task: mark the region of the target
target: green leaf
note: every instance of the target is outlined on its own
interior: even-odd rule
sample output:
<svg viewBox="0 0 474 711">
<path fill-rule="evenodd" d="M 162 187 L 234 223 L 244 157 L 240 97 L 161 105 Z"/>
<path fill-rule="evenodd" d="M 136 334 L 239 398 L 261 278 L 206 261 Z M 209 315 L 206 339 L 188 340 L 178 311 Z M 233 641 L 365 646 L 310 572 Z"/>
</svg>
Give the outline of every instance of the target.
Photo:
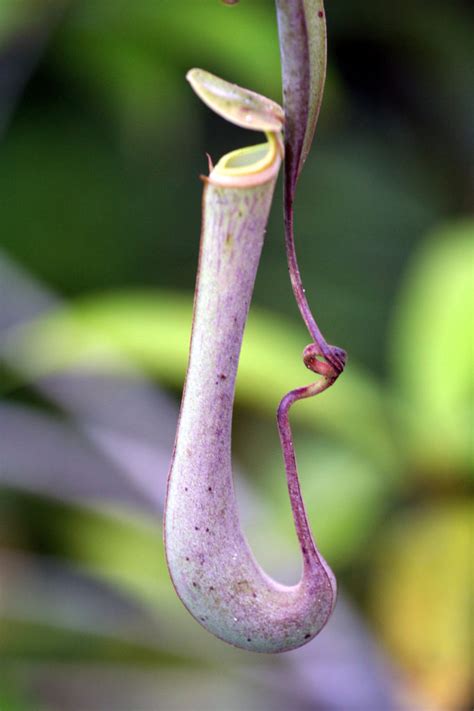
<svg viewBox="0 0 474 711">
<path fill-rule="evenodd" d="M 187 362 L 191 323 L 192 299 L 177 293 L 158 291 L 108 294 L 79 302 L 50 316 L 12 332 L 0 354 L 28 379 L 72 366 L 119 372 L 138 367 L 166 384 L 178 388 L 182 386 Z M 322 429 L 344 439 L 366 453 L 387 473 L 397 468 L 398 455 L 394 449 L 389 425 L 391 413 L 379 387 L 367 374 L 351 363 L 339 385 L 315 400 L 305 400 L 292 410 L 292 420 L 316 429 Z M 300 355 L 306 343 L 304 332 L 280 317 L 262 310 L 252 309 L 245 335 L 239 368 L 236 397 L 238 402 L 273 417 L 280 400 L 287 391 L 311 381 L 311 375 L 301 364 Z"/>
<path fill-rule="evenodd" d="M 290 194 L 293 195 L 296 182 L 311 147 L 323 94 L 326 71 L 326 27 L 323 0 L 276 0 L 279 32 L 282 72 L 284 106 L 286 121 L 285 141 L 286 145 L 287 175 Z"/>
<path fill-rule="evenodd" d="M 429 237 L 415 257 L 406 275 L 399 298 L 391 333 L 393 371 L 401 396 L 401 406 L 409 420 L 408 434 L 415 458 L 425 470 L 451 476 L 455 467 L 468 468 L 472 457 L 473 381 L 474 366 L 471 336 L 474 301 L 474 222 L 466 221 L 446 226 Z"/>
</svg>

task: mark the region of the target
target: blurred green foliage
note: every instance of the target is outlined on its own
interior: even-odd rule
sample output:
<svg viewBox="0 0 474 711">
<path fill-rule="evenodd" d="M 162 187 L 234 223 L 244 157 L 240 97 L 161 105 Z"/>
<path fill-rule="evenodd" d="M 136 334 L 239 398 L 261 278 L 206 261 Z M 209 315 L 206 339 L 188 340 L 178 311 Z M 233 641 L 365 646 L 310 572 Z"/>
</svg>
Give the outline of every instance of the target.
<svg viewBox="0 0 474 711">
<path fill-rule="evenodd" d="M 473 378 L 472 347 L 474 224 L 472 217 L 474 126 L 471 49 L 472 4 L 416 1 L 392 4 L 358 0 L 328 7 L 329 75 L 315 146 L 302 178 L 296 213 L 297 245 L 309 299 L 326 337 L 350 351 L 349 368 L 333 390 L 294 409 L 295 440 L 307 507 L 321 548 L 390 660 L 404 672 L 394 708 L 469 709 L 468 594 L 470 548 L 467 488 L 472 469 Z M 272 0 L 225 6 L 216 0 L 137 0 L 2 0 L 0 10 L 0 176 L 0 245 L 4 253 L 64 300 L 54 311 L 0 332 L 3 404 L 21 401 L 81 428 L 37 387 L 46 378 L 78 367 L 87 373 L 141 373 L 157 388 L 167 388 L 177 402 L 186 366 L 200 221 L 200 173 L 206 171 L 205 150 L 214 157 L 249 140 L 245 132 L 224 125 L 194 99 L 183 77 L 189 67 L 200 66 L 279 100 L 280 87 L 276 25 Z M 158 690 L 144 672 L 160 674 L 163 709 L 198 700 L 205 707 L 226 698 L 230 708 L 276 708 L 274 670 L 292 662 L 257 661 L 255 677 L 245 675 L 254 661 L 212 639 L 189 618 L 176 599 L 165 571 L 159 520 L 137 509 L 97 502 L 66 505 L 45 496 L 39 475 L 28 496 L 10 485 L 0 488 L 0 551 L 26 556 L 21 567 L 8 558 L 0 571 L 0 656 L 6 663 L 0 678 L 0 709 L 42 709 L 42 698 L 66 698 L 72 709 L 81 708 L 79 689 L 57 689 L 47 665 L 90 662 L 104 678 L 106 664 L 143 675 L 126 683 L 147 710 Z M 307 341 L 292 300 L 283 250 L 281 208 L 274 206 L 239 369 L 234 432 L 235 461 L 243 471 L 246 530 L 258 558 L 271 572 L 295 581 L 299 564 L 273 419 L 278 400 L 288 390 L 309 380 L 299 356 Z M 118 616 L 105 625 L 94 584 L 135 606 L 156 638 L 125 633 Z M 46 592 L 53 559 L 90 582 L 90 599 L 70 584 L 70 606 L 53 605 Z M 107 702 L 121 708 L 104 681 Z"/>
</svg>

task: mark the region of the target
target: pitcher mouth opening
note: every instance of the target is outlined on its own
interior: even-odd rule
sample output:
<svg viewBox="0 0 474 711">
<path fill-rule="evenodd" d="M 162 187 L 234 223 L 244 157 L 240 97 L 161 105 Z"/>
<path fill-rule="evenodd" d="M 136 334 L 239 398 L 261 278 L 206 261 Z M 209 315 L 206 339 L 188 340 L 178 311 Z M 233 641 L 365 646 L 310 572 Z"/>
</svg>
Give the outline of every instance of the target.
<svg viewBox="0 0 474 711">
<path fill-rule="evenodd" d="M 195 92 L 208 107 L 228 121 L 238 126 L 265 134 L 268 142 L 231 151 L 222 157 L 205 180 L 216 185 L 239 187 L 245 188 L 265 183 L 275 179 L 281 164 L 284 152 L 282 137 L 284 125 L 284 111 L 277 103 L 257 93 L 226 81 L 202 69 L 194 68 L 187 73 L 187 78 Z"/>
<path fill-rule="evenodd" d="M 212 184 L 239 187 L 248 187 L 264 183 L 275 178 L 279 170 L 283 154 L 283 146 L 280 134 L 268 132 L 267 137 L 267 142 L 235 150 L 224 155 L 213 168 L 209 176 L 209 180 Z"/>
</svg>

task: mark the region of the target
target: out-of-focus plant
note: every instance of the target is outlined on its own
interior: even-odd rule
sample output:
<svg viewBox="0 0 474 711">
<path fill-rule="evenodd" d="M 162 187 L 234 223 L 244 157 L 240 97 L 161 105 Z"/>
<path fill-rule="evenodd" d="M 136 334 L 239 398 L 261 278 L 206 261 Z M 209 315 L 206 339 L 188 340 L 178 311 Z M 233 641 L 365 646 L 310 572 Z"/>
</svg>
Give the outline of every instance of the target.
<svg viewBox="0 0 474 711">
<path fill-rule="evenodd" d="M 469 325 L 472 315 L 474 293 L 472 267 L 474 263 L 474 233 L 472 221 L 468 220 L 439 228 L 417 251 L 399 297 L 397 316 L 391 330 L 392 358 L 393 370 L 409 421 L 406 445 L 423 476 L 446 478 L 464 472 L 472 471 L 474 465 L 473 450 L 470 443 L 474 421 L 474 386 L 472 378 L 472 348 Z M 431 356 L 419 373 L 407 366 L 407 357 L 411 349 L 416 353 L 427 353 Z M 450 350 L 454 343 L 456 366 L 446 372 L 446 355 Z"/>
</svg>

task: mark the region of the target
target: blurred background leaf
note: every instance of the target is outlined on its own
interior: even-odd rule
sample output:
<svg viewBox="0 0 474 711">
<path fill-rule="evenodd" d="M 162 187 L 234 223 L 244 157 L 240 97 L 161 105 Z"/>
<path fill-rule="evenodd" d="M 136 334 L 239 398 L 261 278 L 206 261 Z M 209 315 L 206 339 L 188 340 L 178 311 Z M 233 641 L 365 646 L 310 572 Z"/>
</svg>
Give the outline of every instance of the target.
<svg viewBox="0 0 474 711">
<path fill-rule="evenodd" d="M 373 591 L 374 614 L 388 643 L 411 672 L 411 681 L 414 686 L 418 685 L 428 693 L 431 704 L 438 704 L 445 708 L 460 708 L 470 693 L 471 660 L 470 637 L 472 630 L 469 624 L 471 596 L 469 566 L 472 562 L 472 530 L 473 508 L 460 500 L 447 504 L 427 507 L 400 517 L 386 532 L 386 537 L 375 571 L 375 583 Z"/>
<path fill-rule="evenodd" d="M 452 464 L 457 461 L 460 472 L 472 471 L 472 427 L 474 420 L 474 361 L 472 345 L 472 322 L 474 303 L 474 221 L 465 221 L 442 228 L 427 240 L 419 249 L 403 284 L 398 300 L 398 312 L 393 327 L 393 366 L 405 405 L 411 414 L 411 428 L 409 432 L 416 457 L 433 476 L 452 476 Z"/>
</svg>

